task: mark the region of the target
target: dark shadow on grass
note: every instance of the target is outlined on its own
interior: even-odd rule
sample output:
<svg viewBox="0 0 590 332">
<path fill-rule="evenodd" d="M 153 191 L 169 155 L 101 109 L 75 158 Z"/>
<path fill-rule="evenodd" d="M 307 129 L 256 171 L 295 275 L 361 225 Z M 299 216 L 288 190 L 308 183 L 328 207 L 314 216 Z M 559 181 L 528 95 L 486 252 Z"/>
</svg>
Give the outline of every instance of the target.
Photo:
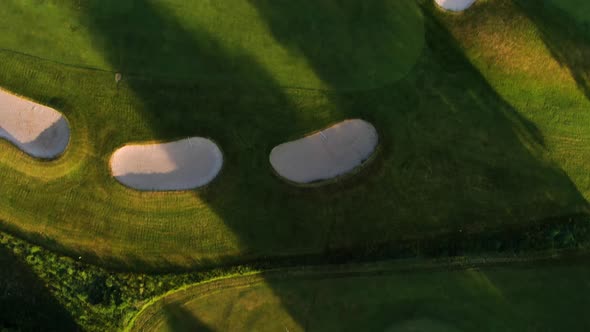
<svg viewBox="0 0 590 332">
<path fill-rule="evenodd" d="M 213 332 L 214 330 L 209 327 L 198 319 L 193 312 L 191 312 L 178 303 L 168 303 L 163 306 L 163 308 L 166 324 L 170 331 L 181 332 Z"/>
<path fill-rule="evenodd" d="M 400 0 L 396 1 L 375 0 L 371 1 L 349 1 L 329 0 L 307 1 L 269 0 L 247 0 L 250 4 L 256 8 L 277 41 L 292 53 L 302 55 L 309 63 L 315 72 L 330 88 L 338 90 L 375 88 L 396 81 L 404 76 L 412 67 L 422 48 L 423 25 L 418 8 L 413 1 Z"/>
<path fill-rule="evenodd" d="M 586 98 L 590 99 L 590 26 L 577 23 L 573 17 L 547 0 L 536 1 L 516 0 L 515 2 L 521 10 L 522 14 L 529 18 L 536 26 L 541 35 L 541 37 L 547 48 L 555 59 L 563 66 L 567 68 L 574 79 L 579 89 L 585 94 Z"/>
<path fill-rule="evenodd" d="M 29 267 L 10 252 L 7 248 L 0 246 L 0 330 L 4 329 L 18 331 L 53 331 L 58 332 L 79 331 L 79 328 L 71 316 L 50 293 L 42 282 Z"/>
</svg>

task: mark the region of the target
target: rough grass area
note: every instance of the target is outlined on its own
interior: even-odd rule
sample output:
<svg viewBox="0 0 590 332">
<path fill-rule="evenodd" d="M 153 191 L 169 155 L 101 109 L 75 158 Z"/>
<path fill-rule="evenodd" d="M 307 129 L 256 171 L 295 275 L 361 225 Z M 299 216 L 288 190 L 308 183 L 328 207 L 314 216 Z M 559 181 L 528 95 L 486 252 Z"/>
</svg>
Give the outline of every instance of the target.
<svg viewBox="0 0 590 332">
<path fill-rule="evenodd" d="M 343 92 L 286 88 L 275 78 L 281 67 L 262 63 L 258 55 L 227 48 L 210 29 L 190 27 L 187 10 L 173 10 L 172 2 L 150 1 L 128 8 L 113 1 L 94 11 L 93 1 L 80 2 L 84 7 L 67 7 L 69 20 L 80 20 L 110 69 L 123 69 L 123 80 L 117 85 L 114 73 L 74 67 L 8 52 L 0 52 L 0 85 L 64 112 L 72 127 L 72 144 L 61 159 L 47 163 L 34 161 L 6 142 L 0 140 L 0 226 L 44 245 L 92 262 L 132 269 L 184 268 L 273 256 L 326 252 L 338 248 L 389 243 L 443 233 L 468 233 L 535 223 L 545 219 L 587 211 L 590 183 L 586 163 L 590 138 L 587 100 L 572 77 L 575 65 L 570 71 L 553 64 L 525 67 L 526 59 L 554 59 L 536 31 L 536 21 L 524 14 L 539 13 L 542 8 L 517 6 L 506 0 L 479 2 L 467 16 L 441 13 L 431 1 L 423 1 L 420 15 L 426 31 L 413 29 L 412 44 L 425 45 L 415 66 L 403 80 L 370 90 Z M 380 154 L 370 166 L 345 181 L 316 188 L 294 188 L 275 177 L 267 158 L 272 147 L 347 118 L 363 118 L 374 124 L 380 135 Z M 108 159 L 117 148 L 129 142 L 158 140 L 167 141 L 196 135 L 215 139 L 226 156 L 224 168 L 214 183 L 204 189 L 179 193 L 140 193 L 124 187 L 109 176 Z M 202 68 L 218 68 L 233 64 L 261 84 L 175 77 L 175 72 L 211 75 L 174 58 L 166 58 L 161 52 L 176 54 L 170 47 L 185 49 Z M 283 7 L 257 1 L 242 5 L 258 11 L 259 24 L 271 31 L 284 31 L 283 22 L 273 19 Z M 334 87 L 346 80 L 331 77 L 320 69 L 327 60 L 312 52 L 289 52 L 305 59 L 312 73 Z M 317 42 L 315 34 L 300 32 L 295 40 L 275 36 L 268 48 L 298 48 Z M 353 15 L 352 8 L 331 1 L 321 1 L 323 16 Z M 167 73 L 167 80 L 146 70 L 134 76 L 134 65 Z M 142 28 L 154 34 L 150 40 L 139 32 Z M 370 57 L 360 54 L 361 60 L 374 63 Z M 552 31 L 565 31 L 563 26 L 555 25 Z M 385 0 L 374 5 L 394 6 Z M 13 7 L 30 3 L 11 1 Z M 42 2 L 56 7 L 64 2 Z M 394 69 L 383 66 L 382 71 L 396 73 Z M 129 19 L 121 13 L 135 12 Z M 506 24 L 493 24 L 510 17 Z"/>
<path fill-rule="evenodd" d="M 590 328 L 590 320 L 585 313 L 590 301 L 587 295 L 590 290 L 587 280 L 590 275 L 589 267 L 556 266 L 500 267 L 463 270 L 408 272 L 384 272 L 384 268 L 367 265 L 355 271 L 323 273 L 306 272 L 263 280 L 254 276 L 228 279 L 197 286 L 168 295 L 143 311 L 136 319 L 132 331 L 224 331 L 237 330 L 260 331 L 460 331 L 555 331 L 559 330 L 584 331 Z"/>
</svg>

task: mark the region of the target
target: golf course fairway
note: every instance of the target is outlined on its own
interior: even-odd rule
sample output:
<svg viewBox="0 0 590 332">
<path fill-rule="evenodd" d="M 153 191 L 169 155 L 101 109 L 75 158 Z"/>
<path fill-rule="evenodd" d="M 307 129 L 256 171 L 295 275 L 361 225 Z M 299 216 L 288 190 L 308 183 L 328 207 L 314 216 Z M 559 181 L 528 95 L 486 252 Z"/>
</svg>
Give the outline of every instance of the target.
<svg viewBox="0 0 590 332">
<path fill-rule="evenodd" d="M 249 276 L 219 280 L 187 288 L 164 297 L 144 309 L 136 319 L 130 331 L 232 331 L 236 330 L 259 331 L 405 331 L 430 331 L 434 332 L 467 331 L 555 331 L 559 330 L 582 331 L 590 327 L 590 318 L 584 313 L 590 302 L 587 295 L 590 291 L 590 268 L 586 266 L 575 267 L 567 266 L 488 267 L 479 269 L 405 272 L 376 269 L 369 264 L 357 270 L 326 272 L 297 272 L 283 275 Z"/>
<path fill-rule="evenodd" d="M 503 0 L 485 1 L 459 14 L 442 11 L 434 1 L 392 0 L 342 5 L 330 0 L 311 5 L 278 6 L 274 1 L 237 1 L 220 4 L 158 0 L 145 2 L 87 1 L 41 2 L 8 0 L 0 19 L 12 27 L 25 20 L 33 25 L 0 37 L 0 82 L 3 88 L 61 112 L 69 121 L 72 142 L 63 156 L 49 163 L 28 157 L 5 140 L 0 140 L 0 228 L 48 248 L 95 264 L 132 270 L 187 269 L 275 257 L 323 253 L 334 250 L 395 246 L 401 242 L 448 234 L 466 234 L 531 227 L 550 219 L 589 212 L 590 104 L 573 74 L 586 57 L 560 67 L 539 31 L 537 16 L 543 17 L 545 7 Z M 348 119 L 364 119 L 379 133 L 379 153 L 351 176 L 320 186 L 299 188 L 278 177 L 268 159 L 273 148 Z M 181 191 L 139 191 L 123 185 L 110 173 L 110 159 L 119 148 L 133 142 L 172 142 L 189 137 L 210 137 L 223 151 L 223 170 L 207 186 Z M 570 34 L 560 25 L 549 25 L 552 32 Z M 46 15 L 38 15 L 39 8 L 47 8 Z M 513 17 L 508 24 L 499 24 L 507 17 Z"/>
<path fill-rule="evenodd" d="M 0 0 L 0 262 L 0 330 L 165 331 L 590 331 L 590 272 L 588 256 L 590 244 L 590 0 Z"/>
<path fill-rule="evenodd" d="M 290 2 L 232 0 L 220 2 L 151 1 L 145 2 L 123 1 L 62 1 L 6 0 L 0 17 L 6 28 L 0 38 L 0 44 L 3 48 L 74 66 L 104 70 L 113 70 L 206 83 L 211 81 L 243 83 L 266 84 L 253 68 L 244 63 L 244 57 L 252 58 L 256 65 L 266 69 L 275 81 L 282 86 L 327 89 L 363 89 L 381 86 L 398 80 L 408 73 L 420 54 L 424 37 L 424 26 L 420 11 L 414 0 L 383 1 L 367 3 L 321 1 L 295 4 Z M 219 52 L 227 52 L 228 58 L 214 59 Z M 21 22 L 28 22 L 26 30 L 21 27 Z M 111 62 L 105 52 L 113 52 Z"/>
</svg>

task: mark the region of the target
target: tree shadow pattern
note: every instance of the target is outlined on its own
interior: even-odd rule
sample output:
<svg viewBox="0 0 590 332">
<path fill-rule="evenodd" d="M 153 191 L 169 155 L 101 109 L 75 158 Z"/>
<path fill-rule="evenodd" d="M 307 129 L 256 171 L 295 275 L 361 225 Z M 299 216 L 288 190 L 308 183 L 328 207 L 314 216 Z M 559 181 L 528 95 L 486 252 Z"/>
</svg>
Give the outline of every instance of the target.
<svg viewBox="0 0 590 332">
<path fill-rule="evenodd" d="M 567 68 L 574 79 L 578 87 L 585 95 L 587 99 L 590 99 L 590 59 L 590 25 L 576 23 L 573 18 L 564 11 L 556 6 L 548 0 L 538 1 L 533 1 L 515 0 L 515 2 L 521 10 L 521 13 L 527 17 L 533 22 L 540 33 L 543 41 L 553 57 L 556 60 L 563 66 Z"/>
</svg>

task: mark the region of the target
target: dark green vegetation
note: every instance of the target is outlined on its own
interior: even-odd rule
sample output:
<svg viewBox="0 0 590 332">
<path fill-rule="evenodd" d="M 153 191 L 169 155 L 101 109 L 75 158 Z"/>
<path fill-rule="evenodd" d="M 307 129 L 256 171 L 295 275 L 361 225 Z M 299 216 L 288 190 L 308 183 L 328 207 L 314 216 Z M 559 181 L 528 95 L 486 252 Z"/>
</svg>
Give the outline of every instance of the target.
<svg viewBox="0 0 590 332">
<path fill-rule="evenodd" d="M 411 272 L 397 271 L 386 265 L 369 265 L 336 272 L 302 272 L 276 276 L 249 276 L 215 281 L 172 293 L 148 307 L 137 317 L 133 330 L 140 331 L 359 331 L 560 331 L 583 331 L 590 328 L 590 319 L 586 313 L 590 300 L 589 267 L 574 267 L 565 265 L 528 267 L 520 266 L 473 269 Z"/>
<path fill-rule="evenodd" d="M 9 250 L 0 244 L 0 332 L 5 330 L 24 331 L 74 331 L 78 330 L 77 326 L 70 314 L 56 301 L 45 287 L 44 282 L 38 278 L 28 265 L 17 257 Z"/>
<path fill-rule="evenodd" d="M 270 256 L 325 253 L 344 248 L 388 244 L 440 234 L 469 233 L 534 224 L 548 218 L 586 212 L 590 181 L 586 171 L 587 100 L 562 67 L 546 68 L 547 89 L 530 72 L 510 70 L 506 75 L 494 61 L 485 67 L 477 52 L 499 48 L 504 34 L 510 32 L 515 42 L 530 43 L 529 30 L 535 31 L 536 23 L 515 11 L 515 28 L 498 31 L 498 43 L 478 40 L 495 34 L 474 34 L 470 20 L 480 19 L 482 30 L 510 5 L 507 0 L 484 2 L 468 13 L 480 11 L 481 15 L 445 15 L 429 1 L 420 2 L 424 29 L 413 29 L 416 46 L 427 40 L 414 67 L 404 79 L 368 90 L 343 92 L 287 88 L 275 81 L 275 67 L 260 65 L 256 54 L 227 49 L 207 29 L 185 28 L 184 20 L 172 14 L 170 2 L 108 2 L 96 10 L 97 1 L 54 2 L 76 21 L 110 68 L 123 71 L 123 81 L 117 86 L 112 72 L 86 70 L 9 52 L 1 52 L 0 78 L 3 86 L 64 111 L 73 127 L 73 142 L 63 158 L 49 164 L 33 161 L 3 141 L 0 156 L 1 191 L 0 216 L 4 227 L 52 248 L 98 263 L 136 269 L 184 268 Z M 361 117 L 376 125 L 381 138 L 380 156 L 362 172 L 339 183 L 312 189 L 293 188 L 272 175 L 267 156 L 273 146 L 345 118 Z M 206 189 L 181 193 L 139 193 L 123 187 L 109 176 L 107 161 L 113 151 L 124 143 L 154 139 L 169 140 L 194 135 L 212 137 L 221 145 L 226 159 L 222 174 Z M 296 15 L 291 7 L 253 1 L 248 3 L 279 47 L 303 49 L 297 53 L 326 85 L 332 86 L 333 77 L 318 70 L 326 59 L 318 58 L 298 38 L 316 38 L 312 33 L 285 37 L 285 27 L 273 17 Z M 175 78 L 173 70 L 190 73 L 195 69 L 174 58 L 162 65 L 168 42 L 192 53 L 196 62 L 216 68 L 234 63 L 257 82 Z M 539 87 L 532 93 L 545 93 L 560 74 L 565 81 L 538 101 L 529 94 L 511 95 L 506 86 Z M 539 38 L 537 47 L 515 50 L 509 61 L 530 57 L 553 59 Z M 145 67 L 168 72 L 167 79 L 144 72 L 126 72 L 120 63 L 134 63 L 140 53 Z M 333 15 L 329 10 L 351 10 L 335 1 L 324 1 L 321 17 Z M 151 41 L 134 25 L 150 30 Z M 376 1 L 374 6 L 388 6 L 389 1 Z M 192 11 L 179 10 L 184 16 Z"/>
<path fill-rule="evenodd" d="M 0 332 L 5 327 L 12 331 L 54 331 L 65 332 L 78 330 L 89 331 L 121 331 L 149 299 L 182 286 L 226 275 L 238 275 L 253 269 L 242 266 L 198 272 L 177 274 L 150 275 L 138 273 L 110 272 L 98 267 L 82 263 L 73 259 L 61 256 L 0 232 L 1 265 L 0 274 Z"/>
</svg>

